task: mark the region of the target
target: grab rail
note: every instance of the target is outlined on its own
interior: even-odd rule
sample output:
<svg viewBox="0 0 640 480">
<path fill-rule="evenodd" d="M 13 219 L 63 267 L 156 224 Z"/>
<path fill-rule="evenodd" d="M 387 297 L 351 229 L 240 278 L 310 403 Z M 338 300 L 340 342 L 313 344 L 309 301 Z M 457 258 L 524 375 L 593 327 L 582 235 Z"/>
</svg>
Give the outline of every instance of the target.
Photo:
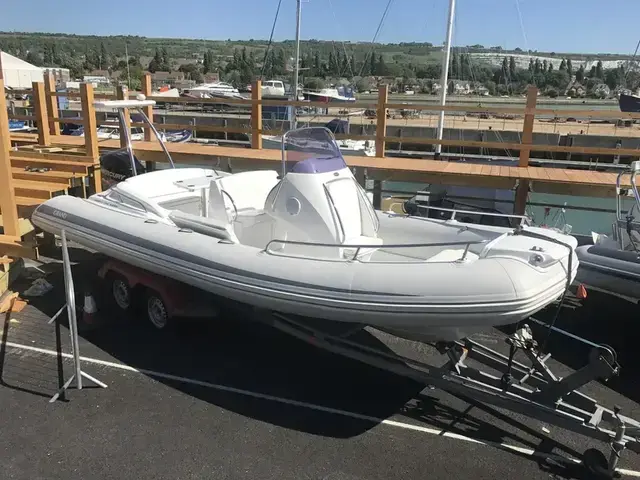
<svg viewBox="0 0 640 480">
<path fill-rule="evenodd" d="M 342 244 L 330 243 L 308 242 L 288 240 L 281 240 L 273 239 L 268 242 L 263 251 L 263 253 L 276 256 L 288 256 L 271 251 L 270 246 L 275 243 L 286 245 L 294 245 L 329 248 L 356 249 L 354 256 L 350 259 L 344 259 L 351 261 L 357 260 L 361 249 L 376 248 L 392 249 L 409 248 L 432 247 L 459 246 L 465 246 L 462 256 L 456 261 L 464 261 L 471 245 L 489 244 L 489 240 L 460 241 L 456 242 L 417 243 L 415 244 L 386 244 L 382 245 L 360 244 Z M 291 257 L 302 258 L 306 258 L 301 256 L 290 255 Z M 314 260 L 318 258 L 308 256 L 307 259 Z"/>
<path fill-rule="evenodd" d="M 640 172 L 640 161 L 636 161 L 631 163 L 629 170 L 620 172 L 616 179 L 616 222 L 615 226 L 619 229 L 615 232 L 617 235 L 617 240 L 621 249 L 625 248 L 623 236 L 620 231 L 624 228 L 630 236 L 632 244 L 635 246 L 631 237 L 631 230 L 638 230 L 640 233 L 640 222 L 634 222 L 633 211 L 633 205 L 628 211 L 625 218 L 622 217 L 622 195 L 621 180 L 624 174 L 630 173 L 630 179 L 631 189 L 635 201 L 635 205 L 640 215 L 640 191 L 637 186 L 636 177 Z"/>
<path fill-rule="evenodd" d="M 443 211 L 452 212 L 452 216 L 449 220 L 455 220 L 456 213 L 464 214 L 468 214 L 477 215 L 498 217 L 505 218 L 513 218 L 520 219 L 520 225 L 527 225 L 530 220 L 526 215 L 509 214 L 489 212 L 482 211 L 464 210 L 454 209 L 448 208 L 423 205 L 416 204 L 416 207 L 428 210 L 436 210 Z"/>
</svg>

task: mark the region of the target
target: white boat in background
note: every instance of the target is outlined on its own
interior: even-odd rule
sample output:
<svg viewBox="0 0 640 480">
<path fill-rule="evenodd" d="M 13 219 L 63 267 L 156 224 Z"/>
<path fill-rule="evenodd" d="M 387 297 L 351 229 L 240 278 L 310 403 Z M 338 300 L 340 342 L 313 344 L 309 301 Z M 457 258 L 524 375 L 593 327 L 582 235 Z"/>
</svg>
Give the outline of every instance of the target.
<svg viewBox="0 0 640 480">
<path fill-rule="evenodd" d="M 48 233 L 59 234 L 63 228 L 68 239 L 116 259 L 202 289 L 224 298 L 267 310 L 345 324 L 356 328 L 370 325 L 399 336 L 422 341 L 453 340 L 495 326 L 519 322 L 559 298 L 579 267 L 573 251 L 575 240 L 559 233 L 524 226 L 518 230 L 478 225 L 464 226 L 454 219 L 443 221 L 377 212 L 347 166 L 331 133 L 324 127 L 291 130 L 283 138 L 281 170 L 253 171 L 230 174 L 212 169 L 188 168 L 162 170 L 134 176 L 86 199 L 65 195 L 55 197 L 38 206 L 31 217 L 34 224 Z M 121 104 L 134 109 L 130 100 Z"/>
<path fill-rule="evenodd" d="M 343 156 L 362 156 L 375 157 L 376 153 L 375 142 L 367 140 L 340 139 L 335 141 L 339 148 L 340 152 Z M 339 119 L 334 119 L 324 126 L 334 134 L 349 135 L 349 126 L 348 121 Z M 270 135 L 262 135 L 263 148 L 274 149 L 281 149 L 282 145 L 282 136 Z"/>
<path fill-rule="evenodd" d="M 244 99 L 245 97 L 240 94 L 238 89 L 227 83 L 223 82 L 215 82 L 213 83 L 202 84 L 184 91 L 185 95 L 195 98 L 204 98 L 206 99 L 211 98 L 234 99 Z"/>
<path fill-rule="evenodd" d="M 320 90 L 304 90 L 302 93 L 305 99 L 314 102 L 339 103 L 346 103 L 355 102 L 356 99 L 351 88 L 343 87 L 339 87 L 337 88 L 324 88 Z"/>
<path fill-rule="evenodd" d="M 106 123 L 98 126 L 97 131 L 97 136 L 98 140 L 115 140 L 120 139 L 120 125 L 117 123 Z M 139 141 L 144 139 L 144 131 L 142 127 L 131 127 L 131 141 Z M 84 129 L 79 129 L 79 132 L 74 135 L 84 137 Z"/>
<path fill-rule="evenodd" d="M 279 80 L 268 80 L 263 83 L 261 89 L 262 96 L 268 97 L 273 96 L 282 97 L 286 95 L 285 86 L 283 82 Z"/>
</svg>

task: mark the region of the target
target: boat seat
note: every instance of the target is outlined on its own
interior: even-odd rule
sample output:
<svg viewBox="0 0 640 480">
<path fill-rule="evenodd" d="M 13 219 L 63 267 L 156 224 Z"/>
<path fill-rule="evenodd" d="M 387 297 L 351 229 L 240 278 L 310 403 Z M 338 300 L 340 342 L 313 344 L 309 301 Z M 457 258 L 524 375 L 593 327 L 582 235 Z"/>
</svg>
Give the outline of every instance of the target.
<svg viewBox="0 0 640 480">
<path fill-rule="evenodd" d="M 231 210 L 234 217 L 237 210 L 237 216 L 244 215 L 255 215 L 263 212 L 265 203 L 268 195 L 278 182 L 278 173 L 273 170 L 266 170 L 262 171 L 251 171 L 238 173 L 220 178 L 216 180 L 217 184 L 219 190 L 224 191 L 224 199 L 226 207 Z"/>
<path fill-rule="evenodd" d="M 233 226 L 228 223 L 221 223 L 216 221 L 216 219 L 204 217 L 183 212 L 178 210 L 174 210 L 169 215 L 170 220 L 179 228 L 185 228 L 208 236 L 235 243 L 239 242 L 233 230 Z"/>
</svg>

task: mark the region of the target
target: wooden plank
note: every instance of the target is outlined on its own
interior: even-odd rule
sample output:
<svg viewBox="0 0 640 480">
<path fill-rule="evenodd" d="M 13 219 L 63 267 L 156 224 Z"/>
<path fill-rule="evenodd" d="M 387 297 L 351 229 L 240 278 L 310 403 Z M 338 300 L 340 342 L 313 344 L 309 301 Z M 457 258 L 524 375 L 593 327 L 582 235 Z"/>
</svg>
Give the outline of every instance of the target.
<svg viewBox="0 0 640 480">
<path fill-rule="evenodd" d="M 251 149 L 262 149 L 262 136 L 261 132 L 263 128 L 262 121 L 262 104 L 258 102 L 262 99 L 262 92 L 261 90 L 262 84 L 261 80 L 256 80 L 253 82 L 251 95 L 254 102 L 251 107 Z M 294 92 L 298 86 L 294 86 Z"/>
<path fill-rule="evenodd" d="M 35 112 L 38 126 L 38 144 L 42 146 L 49 146 L 51 138 L 50 136 L 49 125 L 46 102 L 45 88 L 43 82 L 32 82 L 34 111 Z"/>
<path fill-rule="evenodd" d="M 55 80 L 53 75 L 49 74 L 44 77 L 45 97 L 45 101 L 47 108 L 49 127 L 49 133 L 53 136 L 60 135 L 60 124 L 54 120 L 59 116 L 59 114 L 57 98 L 50 94 L 55 91 Z"/>
<path fill-rule="evenodd" d="M 96 165 L 98 162 L 92 157 L 80 154 L 56 153 L 37 153 L 30 151 L 24 151 L 19 150 L 10 152 L 11 159 L 32 159 L 35 161 L 44 160 L 65 163 Z"/>
<path fill-rule="evenodd" d="M 117 85 L 115 89 L 116 91 L 116 100 L 123 100 L 128 99 L 128 90 L 126 86 L 121 85 Z M 122 111 L 125 125 L 120 125 L 121 130 L 126 128 L 131 136 L 131 120 L 130 116 L 129 109 L 123 109 Z M 127 148 L 127 141 L 125 137 L 121 132 L 119 140 L 121 148 Z"/>
<path fill-rule="evenodd" d="M 15 193 L 11 171 L 10 149 L 11 147 L 6 101 L 2 67 L 0 60 L 0 103 L 0 186 L 0 208 L 3 213 L 3 228 L 6 235 L 19 236 L 19 224 L 17 206 L 15 198 Z"/>
<path fill-rule="evenodd" d="M 84 139 L 86 152 L 87 156 L 97 160 L 99 157 L 99 151 L 97 133 L 97 125 L 94 104 L 94 93 L 93 86 L 88 83 L 82 83 L 80 86 L 82 110 L 82 117 L 84 121 Z"/>
<path fill-rule="evenodd" d="M 83 177 L 72 172 L 56 171 L 53 170 L 44 172 L 30 171 L 17 167 L 12 167 L 12 175 L 15 180 L 24 180 L 41 181 L 53 183 L 59 183 L 68 186 L 71 184 L 71 180 L 75 178 L 81 178 Z"/>
<path fill-rule="evenodd" d="M 387 112 L 386 105 L 388 98 L 388 86 L 386 84 L 379 86 L 378 95 L 376 126 L 376 139 L 375 144 L 376 152 L 376 156 L 381 157 L 385 157 L 385 139 L 387 122 L 386 113 Z"/>
<path fill-rule="evenodd" d="M 520 151 L 519 166 L 524 167 L 528 166 L 531 149 L 530 146 L 532 144 L 535 115 L 534 113 L 526 113 L 524 120 L 522 136 L 522 141 L 523 147 Z M 530 111 L 535 109 L 538 95 L 538 89 L 534 86 L 529 85 L 527 92 L 526 109 Z"/>
<path fill-rule="evenodd" d="M 143 77 L 142 84 L 142 93 L 147 97 L 152 96 L 152 88 L 151 73 L 145 73 Z M 144 141 L 151 141 L 154 136 L 152 131 L 149 126 L 145 126 L 144 131 Z M 144 106 L 143 110 L 149 121 L 153 123 L 153 106 L 145 107 Z"/>
<path fill-rule="evenodd" d="M 489 165 L 482 165 L 481 174 L 486 176 L 491 175 L 491 166 Z"/>
</svg>

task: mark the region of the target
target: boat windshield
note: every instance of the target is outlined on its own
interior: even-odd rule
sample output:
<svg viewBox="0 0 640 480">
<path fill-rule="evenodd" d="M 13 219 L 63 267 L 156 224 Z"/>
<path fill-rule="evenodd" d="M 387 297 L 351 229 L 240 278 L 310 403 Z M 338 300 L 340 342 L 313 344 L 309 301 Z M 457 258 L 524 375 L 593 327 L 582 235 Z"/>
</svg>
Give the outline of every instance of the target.
<svg viewBox="0 0 640 480">
<path fill-rule="evenodd" d="M 283 176 L 290 172 L 311 174 L 332 172 L 346 168 L 346 164 L 332 133 L 326 127 L 311 127 L 309 128 L 302 128 L 287 132 L 282 136 L 282 172 Z"/>
</svg>

